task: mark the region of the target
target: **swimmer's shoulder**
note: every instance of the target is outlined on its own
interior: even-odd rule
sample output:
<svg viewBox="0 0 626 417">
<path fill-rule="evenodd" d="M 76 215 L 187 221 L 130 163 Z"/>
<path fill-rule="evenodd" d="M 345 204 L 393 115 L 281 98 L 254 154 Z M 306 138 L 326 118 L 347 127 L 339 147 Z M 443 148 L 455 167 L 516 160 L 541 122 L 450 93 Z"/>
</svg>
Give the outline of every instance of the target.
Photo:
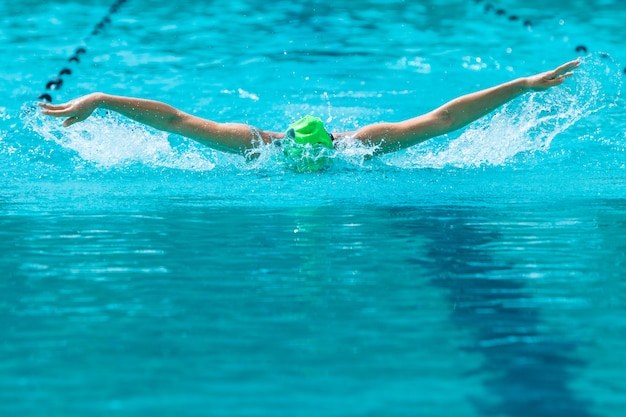
<svg viewBox="0 0 626 417">
<path fill-rule="evenodd" d="M 351 131 L 335 132 L 335 131 L 331 133 L 331 134 L 333 138 L 333 141 L 335 141 L 347 138 L 352 138 L 356 132 L 357 131 Z"/>
</svg>

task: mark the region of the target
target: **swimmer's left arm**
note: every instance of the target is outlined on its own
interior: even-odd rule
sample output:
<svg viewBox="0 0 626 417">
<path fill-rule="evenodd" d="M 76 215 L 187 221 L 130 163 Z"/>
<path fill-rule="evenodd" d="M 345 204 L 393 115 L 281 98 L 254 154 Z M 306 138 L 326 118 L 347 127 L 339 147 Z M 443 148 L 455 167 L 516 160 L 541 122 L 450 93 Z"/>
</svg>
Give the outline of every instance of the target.
<svg viewBox="0 0 626 417">
<path fill-rule="evenodd" d="M 434 137 L 455 131 L 478 119 L 517 97 L 529 91 L 542 91 L 563 83 L 565 79 L 573 75 L 573 70 L 579 66 L 580 60 L 574 60 L 560 66 L 556 69 L 528 77 L 521 78 L 493 87 L 459 97 L 428 113 L 405 121 L 394 123 L 379 123 L 363 127 L 354 134 L 354 138 L 364 141 L 378 147 L 378 153 L 393 152 L 410 147 Z"/>
<path fill-rule="evenodd" d="M 498 108 L 504 104 L 529 91 L 542 91 L 561 84 L 569 77 L 573 75 L 573 70 L 579 66 L 580 60 L 574 60 L 562 65 L 554 70 L 549 71 L 532 76 L 520 78 L 494 87 L 460 97 L 446 104 L 435 111 L 444 113 L 446 118 L 450 119 L 449 131 L 453 131 L 465 126 Z"/>
</svg>

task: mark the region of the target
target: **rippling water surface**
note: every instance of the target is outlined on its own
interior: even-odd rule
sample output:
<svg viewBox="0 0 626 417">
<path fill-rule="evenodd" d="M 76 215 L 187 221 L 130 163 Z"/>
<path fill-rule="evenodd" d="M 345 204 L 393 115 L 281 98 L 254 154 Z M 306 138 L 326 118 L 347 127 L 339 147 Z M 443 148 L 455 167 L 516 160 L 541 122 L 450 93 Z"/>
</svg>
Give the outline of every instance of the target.
<svg viewBox="0 0 626 417">
<path fill-rule="evenodd" d="M 88 36 L 112 3 L 28 2 L 0 4 L 1 73 L 0 142 L 0 415 L 85 416 L 112 414 L 127 416 L 293 416 L 444 415 L 467 416 L 621 416 L 626 403 L 622 352 L 626 348 L 624 268 L 626 257 L 625 137 L 623 24 L 626 8 L 620 1 L 543 3 L 538 1 L 503 0 L 486 12 L 483 2 L 446 0 L 423 4 L 383 1 L 314 3 L 238 1 L 169 3 L 128 0 L 100 35 Z M 46 85 L 64 66 L 72 70 L 61 89 L 48 91 L 57 103 L 95 90 L 162 100 L 197 115 L 221 121 L 242 121 L 277 131 L 307 112 L 322 116 L 331 130 L 350 130 L 378 120 L 401 120 L 427 111 L 460 94 L 554 67 L 579 55 L 584 63 L 565 85 L 546 94 L 528 94 L 465 129 L 397 154 L 370 159 L 371 150 L 346 141 L 332 156 L 333 165 L 322 173 L 294 173 L 272 147 L 261 148 L 255 162 L 209 150 L 176 136 L 156 132 L 105 112 L 69 129 L 41 115 L 33 104 Z M 79 64 L 66 62 L 79 45 L 87 49 Z"/>
</svg>

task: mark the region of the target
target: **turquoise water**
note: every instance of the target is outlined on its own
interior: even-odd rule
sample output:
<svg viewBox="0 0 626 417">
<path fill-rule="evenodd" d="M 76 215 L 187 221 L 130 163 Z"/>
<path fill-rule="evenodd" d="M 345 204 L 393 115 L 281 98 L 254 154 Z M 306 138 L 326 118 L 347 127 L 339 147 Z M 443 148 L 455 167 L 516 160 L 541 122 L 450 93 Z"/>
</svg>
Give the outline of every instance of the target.
<svg viewBox="0 0 626 417">
<path fill-rule="evenodd" d="M 239 1 L 170 3 L 130 0 L 121 6 L 102 33 L 89 35 L 113 2 L 29 2 L 1 3 L 0 142 L 0 358 L 0 416 L 320 416 L 621 416 L 626 405 L 623 352 L 626 347 L 624 267 L 626 263 L 626 110 L 623 105 L 625 4 L 621 1 L 583 2 L 500 1 L 485 13 L 485 2 L 442 0 L 426 4 L 378 1 L 317 3 Z M 39 113 L 33 103 L 45 91 L 58 103 L 95 90 L 158 99 L 195 114 L 219 121 L 240 121 L 279 131 L 302 114 L 315 113 L 334 131 L 349 130 L 378 120 L 401 120 L 429 110 L 458 95 L 553 67 L 578 56 L 584 60 L 579 72 L 563 86 L 546 94 L 529 94 L 463 130 L 396 154 L 368 160 L 371 149 L 348 143 L 333 155 L 334 163 L 327 171 L 310 174 L 293 173 L 273 148 L 262 148 L 256 162 L 213 151 L 176 136 L 157 132 L 104 112 L 67 130 Z M 46 83 L 67 66 L 72 72 L 59 90 L 45 90 Z M 87 50 L 78 64 L 66 62 L 81 45 Z"/>
</svg>

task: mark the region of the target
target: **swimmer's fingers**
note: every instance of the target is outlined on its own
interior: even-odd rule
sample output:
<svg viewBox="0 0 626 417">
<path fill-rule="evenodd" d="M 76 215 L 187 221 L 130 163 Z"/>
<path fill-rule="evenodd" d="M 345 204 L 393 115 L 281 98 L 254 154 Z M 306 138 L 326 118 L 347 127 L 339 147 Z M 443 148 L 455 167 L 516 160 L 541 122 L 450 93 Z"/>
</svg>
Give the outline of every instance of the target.
<svg viewBox="0 0 626 417">
<path fill-rule="evenodd" d="M 560 66 L 553 70 L 538 74 L 527 78 L 528 87 L 535 91 L 542 91 L 561 84 L 568 78 L 574 74 L 573 70 L 580 65 L 580 60 L 574 60 Z"/>
<path fill-rule="evenodd" d="M 573 75 L 573 70 L 580 66 L 580 60 L 575 60 L 564 64 L 553 70 L 543 74 L 548 81 L 554 81 L 551 85 L 556 85 L 560 84 L 567 78 Z"/>
<path fill-rule="evenodd" d="M 43 102 L 39 102 L 38 104 L 39 106 L 49 110 L 55 110 L 67 107 L 71 102 L 60 104 L 54 104 Z"/>
<path fill-rule="evenodd" d="M 571 72 L 567 72 L 569 73 L 561 74 L 546 81 L 549 85 L 550 86 L 554 86 L 562 84 L 565 80 L 567 78 L 573 75 L 575 73 Z"/>
<path fill-rule="evenodd" d="M 60 117 L 68 115 L 71 111 L 72 103 L 71 102 L 67 103 L 61 104 L 56 105 L 47 103 L 38 103 L 39 106 L 43 108 L 42 113 L 47 115 L 56 117 Z"/>
<path fill-rule="evenodd" d="M 552 72 L 555 78 L 561 75 L 572 72 L 572 70 L 579 67 L 581 62 L 579 59 L 575 59 L 577 60 L 570 61 L 560 66 L 554 70 Z"/>
<path fill-rule="evenodd" d="M 97 106 L 97 103 L 93 102 L 93 100 L 88 100 L 78 99 L 66 103 L 55 105 L 47 103 L 38 103 L 43 108 L 42 113 L 49 116 L 56 117 L 69 117 L 64 121 L 63 126 L 67 127 L 84 120 L 90 116 Z"/>
<path fill-rule="evenodd" d="M 63 117 L 70 116 L 63 122 L 63 126 L 66 127 L 71 126 L 71 125 L 86 119 L 87 116 L 78 115 L 75 113 L 68 110 L 44 110 L 43 113 L 49 116 L 56 117 Z"/>
</svg>

